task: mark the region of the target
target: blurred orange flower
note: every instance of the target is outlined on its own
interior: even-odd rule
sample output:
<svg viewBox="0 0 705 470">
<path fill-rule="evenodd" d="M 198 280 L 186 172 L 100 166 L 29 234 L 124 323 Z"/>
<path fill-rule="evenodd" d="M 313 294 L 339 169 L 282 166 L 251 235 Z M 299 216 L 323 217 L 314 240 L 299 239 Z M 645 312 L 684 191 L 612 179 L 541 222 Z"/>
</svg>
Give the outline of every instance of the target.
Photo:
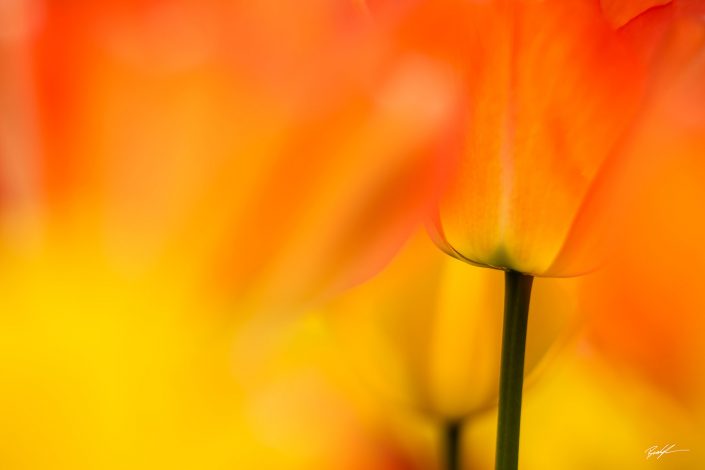
<svg viewBox="0 0 705 470">
<path fill-rule="evenodd" d="M 118 270 L 138 274 L 158 270 L 181 272 L 192 281 L 266 308 L 288 308 L 360 281 L 386 263 L 418 222 L 434 183 L 427 152 L 422 151 L 446 117 L 453 93 L 443 69 L 420 55 L 388 59 L 386 40 L 380 28 L 372 28 L 365 10 L 353 2 L 315 0 L 303 8 L 274 2 L 112 1 L 97 3 L 27 0 L 3 6 L 4 21 L 27 25 L 3 39 L 3 86 L 2 115 L 12 117 L 0 137 L 8 146 L 2 157 L 6 227 L 19 234 L 14 240 L 70 238 L 80 233 L 100 245 Z M 23 220 L 38 220 L 40 224 L 19 224 Z"/>
<path fill-rule="evenodd" d="M 636 202 L 629 213 L 615 229 L 622 239 L 622 249 L 615 253 L 603 269 L 583 279 L 580 300 L 590 319 L 590 335 L 597 346 L 613 358 L 615 366 L 635 370 L 705 418 L 705 353 L 703 349 L 705 300 L 701 294 L 705 279 L 702 269 L 705 259 L 702 242 L 705 237 L 705 220 L 700 215 L 705 194 L 705 159 L 705 73 L 705 16 L 683 20 L 668 44 L 671 58 L 661 78 L 668 86 L 658 95 L 657 106 L 643 117 L 643 125 L 634 150 L 640 157 L 658 160 L 659 164 L 650 172 L 634 198 Z M 701 3 L 701 10 L 705 15 L 705 4 Z"/>
</svg>

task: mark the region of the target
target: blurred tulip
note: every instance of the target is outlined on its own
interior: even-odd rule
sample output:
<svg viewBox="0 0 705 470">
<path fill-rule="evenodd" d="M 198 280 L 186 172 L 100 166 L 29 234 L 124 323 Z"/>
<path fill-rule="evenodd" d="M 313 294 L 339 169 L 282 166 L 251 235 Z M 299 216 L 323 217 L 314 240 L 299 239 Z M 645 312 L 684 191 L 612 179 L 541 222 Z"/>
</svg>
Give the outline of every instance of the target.
<svg viewBox="0 0 705 470">
<path fill-rule="evenodd" d="M 364 10 L 352 2 L 315 0 L 306 7 L 278 2 L 107 1 L 102 3 L 15 1 L 32 9 L 33 26 L 13 40 L 23 59 L 10 69 L 2 93 L 14 98 L 2 101 L 3 115 L 18 117 L 3 124 L 4 163 L 18 179 L 9 190 L 19 194 L 6 202 L 5 213 L 16 212 L 41 221 L 26 237 L 41 238 L 87 231 L 114 261 L 115 269 L 135 273 L 168 268 L 257 308 L 287 310 L 365 279 L 386 263 L 417 224 L 436 181 L 425 150 L 436 129 L 444 123 L 454 91 L 443 67 L 421 54 L 389 56 L 384 28 L 372 28 Z"/>
<path fill-rule="evenodd" d="M 637 370 L 652 383 L 673 395 L 705 419 L 705 366 L 703 344 L 705 329 L 702 313 L 705 307 L 701 290 L 705 280 L 701 267 L 705 261 L 702 241 L 705 236 L 705 222 L 700 215 L 705 192 L 702 182 L 705 177 L 705 113 L 701 103 L 705 102 L 705 21 L 686 21 L 672 40 L 677 66 L 683 61 L 690 64 L 685 73 L 665 75 L 670 87 L 661 95 L 659 109 L 644 117 L 645 127 L 638 140 L 640 155 L 656 159 L 660 155 L 669 155 L 649 176 L 637 195 L 639 202 L 617 228 L 625 240 L 624 246 L 601 271 L 584 279 L 581 288 L 581 302 L 590 317 L 590 335 L 603 352 L 613 358 L 616 366 Z"/>
<path fill-rule="evenodd" d="M 603 269 L 580 281 L 580 303 L 589 320 L 589 337 L 604 355 L 610 357 L 615 367 L 637 371 L 643 379 L 677 399 L 692 412 L 705 419 L 705 365 L 702 345 L 705 331 L 702 313 L 705 308 L 700 290 L 705 280 L 700 268 L 705 261 L 701 242 L 705 234 L 705 224 L 699 215 L 705 194 L 702 183 L 705 173 L 702 156 L 705 152 L 705 46 L 705 4 L 694 1 L 690 7 L 700 9 L 701 16 L 683 16 L 669 36 L 666 44 L 668 61 L 664 61 L 659 79 L 665 85 L 654 98 L 655 105 L 641 119 L 640 132 L 633 137 L 633 158 L 648 159 L 659 163 L 647 176 L 635 195 L 631 210 L 614 228 L 621 238 L 622 249 L 615 253 Z"/>
<path fill-rule="evenodd" d="M 594 233 L 608 229 L 604 222 L 610 203 L 595 209 L 593 200 L 615 200 L 630 192 L 630 175 L 621 166 L 621 150 L 649 91 L 660 42 L 675 16 L 678 2 L 585 0 L 568 3 L 559 0 L 544 2 L 463 2 L 459 1 L 413 2 L 400 27 L 401 43 L 448 62 L 454 70 L 464 92 L 454 126 L 446 136 L 443 153 L 450 158 L 447 187 L 438 195 L 438 210 L 430 229 L 439 246 L 449 254 L 466 262 L 541 276 L 571 276 L 593 269 L 601 255 Z"/>
<path fill-rule="evenodd" d="M 443 422 L 459 421 L 496 405 L 502 321 L 497 312 L 501 310 L 503 277 L 499 272 L 468 267 L 441 254 L 423 234 L 418 234 L 381 274 L 337 299 L 330 305 L 329 320 L 332 328 L 353 367 L 387 402 L 421 412 L 432 419 Z M 533 371 L 559 336 L 566 333 L 566 328 L 575 318 L 570 293 L 572 280 L 548 280 L 537 287 L 529 328 L 532 332 L 527 350 L 527 374 Z"/>
</svg>

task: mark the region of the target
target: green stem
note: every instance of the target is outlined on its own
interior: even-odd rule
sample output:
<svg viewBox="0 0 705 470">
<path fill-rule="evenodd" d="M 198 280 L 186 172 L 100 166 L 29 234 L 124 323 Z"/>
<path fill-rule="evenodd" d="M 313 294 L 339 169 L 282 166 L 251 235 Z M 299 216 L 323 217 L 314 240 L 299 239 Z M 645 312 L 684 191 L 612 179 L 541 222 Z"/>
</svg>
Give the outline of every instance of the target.
<svg viewBox="0 0 705 470">
<path fill-rule="evenodd" d="M 508 270 L 505 275 L 505 293 L 503 334 L 499 392 L 499 407 L 497 433 L 496 462 L 495 470 L 517 470 L 518 466 L 519 443 L 525 349 L 527 330 L 527 324 L 531 290 L 533 280 L 532 276 Z"/>
<path fill-rule="evenodd" d="M 461 466 L 461 451 L 462 421 L 452 421 L 445 424 L 444 433 L 445 463 L 446 470 L 460 470 Z"/>
</svg>

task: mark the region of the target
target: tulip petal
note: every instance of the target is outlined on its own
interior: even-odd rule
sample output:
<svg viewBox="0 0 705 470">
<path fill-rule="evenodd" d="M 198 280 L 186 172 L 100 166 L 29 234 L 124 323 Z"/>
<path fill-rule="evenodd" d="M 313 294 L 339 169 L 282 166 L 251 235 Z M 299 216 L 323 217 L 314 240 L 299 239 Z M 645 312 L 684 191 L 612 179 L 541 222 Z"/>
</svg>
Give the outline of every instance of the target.
<svg viewBox="0 0 705 470">
<path fill-rule="evenodd" d="M 459 162 L 440 202 L 440 218 L 447 243 L 465 257 L 481 264 L 507 268 L 536 275 L 546 275 L 565 241 L 573 221 L 603 164 L 611 155 L 636 112 L 643 92 L 643 66 L 631 43 L 607 26 L 598 6 L 590 2 L 570 3 L 551 1 L 538 5 L 527 2 L 507 6 L 492 3 L 472 6 L 463 20 L 467 32 L 459 48 L 468 106 L 464 132 L 456 149 Z"/>
<path fill-rule="evenodd" d="M 621 27 L 639 15 L 652 8 L 669 4 L 673 0 L 601 0 L 601 7 L 610 24 L 616 28 Z"/>
</svg>

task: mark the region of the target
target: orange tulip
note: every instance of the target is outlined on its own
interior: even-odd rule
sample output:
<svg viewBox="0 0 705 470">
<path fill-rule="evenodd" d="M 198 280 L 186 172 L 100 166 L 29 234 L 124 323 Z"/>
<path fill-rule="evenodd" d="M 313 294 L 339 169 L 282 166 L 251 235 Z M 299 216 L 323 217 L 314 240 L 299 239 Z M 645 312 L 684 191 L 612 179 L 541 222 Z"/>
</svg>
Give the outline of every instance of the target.
<svg viewBox="0 0 705 470">
<path fill-rule="evenodd" d="M 624 154 L 654 85 L 664 85 L 658 80 L 663 64 L 663 43 L 679 18 L 692 14 L 694 5 L 687 1 L 648 0 L 508 1 L 468 2 L 451 0 L 439 2 L 411 2 L 399 10 L 383 3 L 377 7 L 400 17 L 401 47 L 421 51 L 447 62 L 454 71 L 462 93 L 454 125 L 444 136 L 442 152 L 447 183 L 438 194 L 429 232 L 442 250 L 465 263 L 506 270 L 505 309 L 497 438 L 497 470 L 517 469 L 527 317 L 533 276 L 561 277 L 583 273 L 597 266 L 606 245 L 605 229 L 644 170 L 630 168 Z M 449 458 L 449 468 L 456 468 L 456 459 Z"/>
<path fill-rule="evenodd" d="M 669 155 L 650 175 L 637 195 L 639 202 L 617 228 L 625 247 L 610 259 L 605 268 L 582 280 L 582 303 L 590 318 L 592 338 L 601 349 L 609 353 L 615 363 L 625 364 L 640 371 L 652 381 L 705 416 L 705 355 L 703 349 L 705 334 L 705 301 L 701 292 L 705 279 L 702 270 L 705 258 L 702 241 L 705 237 L 705 219 L 700 216 L 705 193 L 703 182 L 705 178 L 705 60 L 705 22 L 696 18 L 683 20 L 668 44 L 670 58 L 660 79 L 669 86 L 658 97 L 658 105 L 646 115 L 635 149 L 641 157 L 657 159 L 661 155 Z"/>
<path fill-rule="evenodd" d="M 237 298 L 283 310 L 361 281 L 385 264 L 420 220 L 432 185 L 425 148 L 437 127 L 445 121 L 452 90 L 443 71 L 432 60 L 419 56 L 386 60 L 384 34 L 373 29 L 364 11 L 353 2 L 312 1 L 306 8 L 279 2 L 108 1 L 99 3 L 23 0 L 1 7 L 0 23 L 17 25 L 0 36 L 3 76 L 0 82 L 0 112 L 9 119 L 0 126 L 5 214 L 15 217 L 8 224 L 17 232 L 20 219 L 40 219 L 42 225 L 29 227 L 20 238 L 86 235 L 103 248 L 118 270 L 135 274 L 162 269 L 181 273 L 192 281 Z"/>
<path fill-rule="evenodd" d="M 600 237 L 593 236 L 603 228 L 605 206 L 614 205 L 615 196 L 628 193 L 619 156 L 648 92 L 658 45 L 674 16 L 683 9 L 678 4 L 664 0 L 641 1 L 585 0 L 574 1 L 498 1 L 480 2 L 452 1 L 412 3 L 399 29 L 402 45 L 444 60 L 454 69 L 464 97 L 458 108 L 456 124 L 446 135 L 443 151 L 447 164 L 448 182 L 438 198 L 431 231 L 442 250 L 466 262 L 539 276 L 566 276 L 578 274 L 595 267 Z M 619 191 L 610 192 L 615 181 L 619 181 Z"/>
</svg>

